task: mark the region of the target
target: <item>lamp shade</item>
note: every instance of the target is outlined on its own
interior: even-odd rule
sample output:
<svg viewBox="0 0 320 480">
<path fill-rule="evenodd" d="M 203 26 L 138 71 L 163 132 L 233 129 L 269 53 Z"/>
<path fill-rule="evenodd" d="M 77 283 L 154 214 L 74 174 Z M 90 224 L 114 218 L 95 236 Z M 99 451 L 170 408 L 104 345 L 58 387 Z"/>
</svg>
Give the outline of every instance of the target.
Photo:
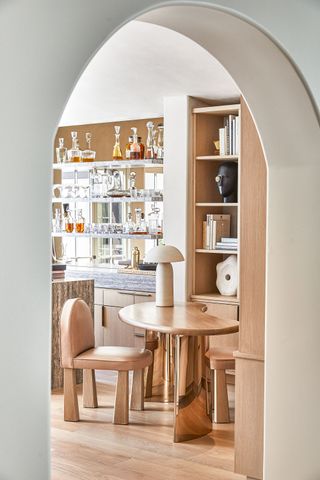
<svg viewBox="0 0 320 480">
<path fill-rule="evenodd" d="M 155 247 L 148 251 L 145 257 L 145 261 L 149 263 L 163 263 L 180 262 L 184 260 L 184 258 L 182 254 L 176 247 L 168 245 L 160 245 Z"/>
</svg>

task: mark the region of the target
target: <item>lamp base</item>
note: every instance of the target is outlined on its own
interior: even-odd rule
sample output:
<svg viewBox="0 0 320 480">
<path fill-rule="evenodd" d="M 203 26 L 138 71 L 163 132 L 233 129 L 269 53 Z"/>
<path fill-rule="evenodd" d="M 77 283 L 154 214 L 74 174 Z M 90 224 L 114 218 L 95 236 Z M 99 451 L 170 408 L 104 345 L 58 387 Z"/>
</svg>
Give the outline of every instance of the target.
<svg viewBox="0 0 320 480">
<path fill-rule="evenodd" d="M 156 306 L 165 307 L 173 306 L 174 302 L 173 301 L 173 271 L 171 263 L 158 263 L 156 271 Z"/>
</svg>

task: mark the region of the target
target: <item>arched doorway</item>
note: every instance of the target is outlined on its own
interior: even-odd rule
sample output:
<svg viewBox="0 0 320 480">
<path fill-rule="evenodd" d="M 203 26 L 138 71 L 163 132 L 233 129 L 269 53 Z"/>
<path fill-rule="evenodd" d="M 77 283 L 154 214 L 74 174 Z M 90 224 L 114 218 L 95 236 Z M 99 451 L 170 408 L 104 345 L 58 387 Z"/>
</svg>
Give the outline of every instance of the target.
<svg viewBox="0 0 320 480">
<path fill-rule="evenodd" d="M 317 377 L 319 324 L 315 321 L 318 313 L 317 264 L 312 251 L 303 252 L 303 259 L 299 253 L 306 238 L 315 238 L 319 231 L 319 220 L 313 213 L 313 207 L 307 209 L 301 199 L 308 200 L 310 206 L 316 205 L 319 186 L 319 169 L 317 158 L 319 147 L 319 125 L 311 100 L 299 76 L 285 54 L 263 33 L 243 20 L 224 12 L 225 19 L 233 19 L 235 31 L 222 29 L 221 12 L 207 7 L 205 23 L 199 27 L 197 41 L 208 44 L 210 36 L 221 31 L 210 39 L 215 45 L 215 55 L 228 69 L 242 89 L 250 106 L 261 135 L 269 167 L 268 214 L 266 390 L 266 461 L 265 478 L 272 479 L 287 476 L 298 479 L 316 474 L 318 427 L 312 416 L 316 413 L 316 393 L 313 398 L 304 395 L 314 387 L 313 380 Z M 41 127 L 42 138 L 38 145 L 39 153 L 30 163 L 30 168 L 35 170 L 46 155 L 50 154 L 51 139 L 58 114 L 81 68 L 103 39 L 132 15 L 141 14 L 144 8 L 151 7 L 149 2 L 141 4 L 141 11 L 136 13 L 134 7 L 126 11 L 117 11 L 116 19 L 108 25 L 99 22 L 100 11 L 92 11 L 92 20 L 97 26 L 87 46 L 82 42 L 77 47 L 77 54 L 72 58 L 69 50 L 59 55 L 68 63 L 67 76 L 60 78 L 59 88 L 50 96 L 47 92 L 58 78 L 45 78 L 47 86 L 41 113 L 47 112 L 46 121 Z M 21 300 L 21 309 L 27 304 L 26 300 L 36 291 L 41 300 L 36 311 L 28 307 L 25 311 L 33 331 L 41 332 L 39 340 L 27 338 L 37 351 L 39 356 L 26 361 L 22 371 L 45 383 L 47 376 L 48 328 L 43 326 L 43 318 L 47 318 L 49 307 L 49 292 L 48 267 L 39 267 L 38 274 L 31 278 Z M 34 428 L 40 412 L 46 417 L 47 409 L 43 404 L 45 394 L 43 386 L 39 391 L 39 409 L 21 421 L 21 446 L 26 444 L 32 429 L 36 444 L 42 444 L 40 456 L 44 459 L 36 465 L 31 450 L 26 449 L 21 463 L 24 474 L 29 467 L 30 475 L 38 473 L 44 479 L 47 471 L 47 449 L 45 443 L 47 432 L 44 427 Z M 47 251 L 44 247 L 31 254 L 23 265 L 31 270 L 37 262 L 41 264 L 46 261 Z M 18 208 L 31 186 L 37 187 L 33 174 L 25 175 L 29 187 L 21 185 L 14 207 Z M 27 231 L 36 231 L 39 217 L 45 218 L 48 205 L 44 205 L 26 222 Z M 48 238 L 49 230 L 49 224 L 32 242 L 44 245 Z M 297 145 L 301 137 L 308 148 L 308 154 L 303 158 Z M 13 468 L 15 457 L 11 454 L 3 458 L 3 465 Z M 33 397 L 25 395 L 26 405 L 34 408 L 33 398 L 38 387 L 34 384 Z M 300 467 L 293 461 L 288 466 L 290 455 L 293 459 L 303 456 L 306 461 Z M 10 315 L 10 295 L 4 295 L 9 301 L 3 305 L 5 314 Z M 39 193 L 45 199 L 49 186 L 49 178 Z M 7 331 L 12 342 L 16 333 L 13 326 L 8 326 Z M 297 396 L 297 379 L 303 379 L 302 392 Z M 240 62 L 243 54 L 250 60 L 244 69 Z M 255 87 L 253 76 L 259 72 L 260 85 Z M 41 170 L 45 179 L 49 171 L 49 162 Z M 295 354 L 299 349 L 300 355 L 306 354 L 304 365 Z M 13 439 L 9 434 L 8 446 L 12 445 L 11 452 L 15 451 Z M 44 18 L 42 26 L 50 27 L 50 18 Z M 301 412 L 293 425 L 292 418 L 295 411 Z M 295 439 L 297 429 L 301 436 L 299 446 Z M 21 341 L 16 343 L 18 348 L 25 342 L 21 333 Z M 235 46 L 239 47 L 241 55 L 235 56 Z M 229 40 L 232 32 L 237 34 L 233 41 Z M 4 424 L 4 431 L 10 431 L 10 425 Z M 183 19 L 176 19 L 179 30 Z M 4 201 L 9 191 L 3 188 Z M 18 309 L 12 316 L 19 320 Z M 31 141 L 36 140 L 30 127 Z M 56 57 L 61 46 L 57 41 Z M 86 16 L 84 12 L 78 12 L 79 18 Z M 30 204 L 37 206 L 36 198 Z M 20 267 L 18 260 L 12 266 Z M 20 365 L 15 372 L 21 374 Z M 192 23 L 199 17 L 192 16 Z M 13 400 L 12 407 L 19 407 Z M 75 12 L 63 12 L 71 16 Z M 8 358 L 5 349 L 4 359 Z"/>
</svg>

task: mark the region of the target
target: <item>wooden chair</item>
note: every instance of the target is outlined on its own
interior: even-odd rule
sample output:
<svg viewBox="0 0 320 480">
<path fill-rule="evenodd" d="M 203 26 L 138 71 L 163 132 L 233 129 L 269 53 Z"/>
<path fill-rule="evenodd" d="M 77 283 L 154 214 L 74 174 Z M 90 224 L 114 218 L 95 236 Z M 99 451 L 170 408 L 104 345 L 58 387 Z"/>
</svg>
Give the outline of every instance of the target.
<svg viewBox="0 0 320 480">
<path fill-rule="evenodd" d="M 208 350 L 205 355 L 206 360 L 206 364 L 210 371 L 211 381 L 211 402 L 208 403 L 213 405 L 213 421 L 216 423 L 229 423 L 230 419 L 226 378 L 226 370 L 231 370 L 235 369 L 235 360 L 233 356 L 233 347 L 216 348 L 216 347 Z M 206 381 L 207 395 L 209 395 L 208 388 L 208 383 Z"/>
<path fill-rule="evenodd" d="M 130 347 L 116 347 L 110 346 L 94 348 L 94 340 L 93 319 L 88 305 L 79 298 L 67 300 L 63 307 L 60 324 L 61 334 L 61 365 L 64 370 L 64 421 L 79 421 L 79 412 L 76 388 L 76 369 L 83 369 L 83 407 L 98 408 L 95 378 L 95 370 L 117 370 L 118 374 L 113 421 L 114 424 L 128 424 L 129 414 L 129 397 L 128 374 L 130 370 L 134 371 L 131 401 L 131 409 L 144 410 L 144 368 L 152 364 L 152 353 L 148 350 Z"/>
</svg>

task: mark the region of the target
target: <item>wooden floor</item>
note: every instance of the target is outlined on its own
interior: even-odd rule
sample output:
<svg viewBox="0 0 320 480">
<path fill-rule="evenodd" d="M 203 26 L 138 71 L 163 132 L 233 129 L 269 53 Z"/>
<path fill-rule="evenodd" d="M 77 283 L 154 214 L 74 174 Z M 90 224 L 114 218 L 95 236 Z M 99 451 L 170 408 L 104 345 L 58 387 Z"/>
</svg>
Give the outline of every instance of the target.
<svg viewBox="0 0 320 480">
<path fill-rule="evenodd" d="M 97 384 L 100 409 L 82 409 L 82 398 L 79 394 L 80 415 L 82 422 L 72 423 L 63 421 L 63 398 L 61 390 L 52 393 L 52 480 L 171 480 L 194 480 L 198 478 L 202 480 L 245 480 L 243 476 L 232 473 L 233 467 L 234 424 L 214 426 L 212 434 L 197 440 L 176 444 L 172 440 L 173 406 L 147 402 L 145 412 L 130 412 L 130 426 L 113 426 L 112 421 L 115 377 L 111 376 L 102 383 Z"/>
</svg>

